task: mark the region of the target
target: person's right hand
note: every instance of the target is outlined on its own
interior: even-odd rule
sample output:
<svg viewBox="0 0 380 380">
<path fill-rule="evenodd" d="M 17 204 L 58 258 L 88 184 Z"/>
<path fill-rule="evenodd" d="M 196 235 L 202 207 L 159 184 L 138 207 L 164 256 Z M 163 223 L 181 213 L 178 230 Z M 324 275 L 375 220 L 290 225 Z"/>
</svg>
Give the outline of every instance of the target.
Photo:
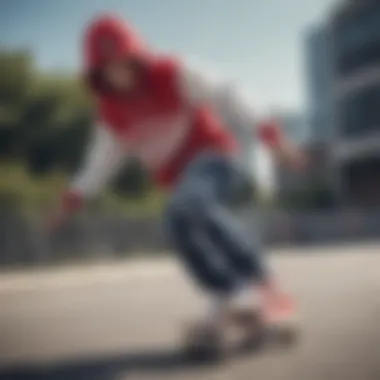
<svg viewBox="0 0 380 380">
<path fill-rule="evenodd" d="M 66 191 L 63 195 L 59 204 L 53 212 L 47 218 L 45 226 L 48 231 L 51 232 L 59 228 L 65 224 L 74 212 L 81 208 L 83 201 L 82 196 L 78 193 L 71 191 Z"/>
<path fill-rule="evenodd" d="M 309 161 L 307 155 L 301 150 L 290 143 L 285 141 L 274 151 L 275 156 L 282 165 L 286 166 L 295 171 L 300 171 L 302 172 L 307 170 L 309 165 Z"/>
<path fill-rule="evenodd" d="M 58 229 L 62 226 L 67 222 L 68 218 L 67 212 L 63 211 L 61 207 L 56 210 L 53 211 L 47 218 L 45 224 L 45 229 L 49 232 L 53 232 Z"/>
</svg>

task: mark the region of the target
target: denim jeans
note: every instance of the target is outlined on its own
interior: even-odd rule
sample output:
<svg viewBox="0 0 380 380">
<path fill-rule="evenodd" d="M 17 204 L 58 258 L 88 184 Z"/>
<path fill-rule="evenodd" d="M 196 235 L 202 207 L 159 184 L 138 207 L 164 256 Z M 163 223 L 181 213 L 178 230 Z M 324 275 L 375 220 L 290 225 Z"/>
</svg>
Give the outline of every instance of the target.
<svg viewBox="0 0 380 380">
<path fill-rule="evenodd" d="M 230 205 L 242 189 L 249 181 L 250 174 L 245 172 L 241 166 L 231 157 L 225 155 L 213 153 L 204 153 L 199 156 L 188 166 L 173 193 L 166 210 L 165 216 L 169 237 L 174 248 L 178 253 L 191 277 L 206 291 L 219 294 L 228 294 L 234 292 L 238 287 L 253 281 L 262 281 L 267 274 L 265 263 L 256 240 L 251 234 L 245 233 Z"/>
</svg>

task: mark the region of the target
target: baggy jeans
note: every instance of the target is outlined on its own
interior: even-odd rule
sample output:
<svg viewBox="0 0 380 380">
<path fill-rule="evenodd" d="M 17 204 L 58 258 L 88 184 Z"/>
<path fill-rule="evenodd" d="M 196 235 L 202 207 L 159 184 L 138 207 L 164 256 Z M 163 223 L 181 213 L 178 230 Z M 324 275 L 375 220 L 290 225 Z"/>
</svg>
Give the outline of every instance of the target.
<svg viewBox="0 0 380 380">
<path fill-rule="evenodd" d="M 165 215 L 165 222 L 168 234 L 173 247 L 178 253 L 189 275 L 205 291 L 216 294 L 230 294 L 245 284 L 264 280 L 267 275 L 266 265 L 257 240 L 253 235 L 254 231 L 246 233 L 230 206 L 231 201 L 248 181 L 250 174 L 245 171 L 233 157 L 216 153 L 203 153 L 193 160 L 183 174 L 168 203 Z"/>
</svg>

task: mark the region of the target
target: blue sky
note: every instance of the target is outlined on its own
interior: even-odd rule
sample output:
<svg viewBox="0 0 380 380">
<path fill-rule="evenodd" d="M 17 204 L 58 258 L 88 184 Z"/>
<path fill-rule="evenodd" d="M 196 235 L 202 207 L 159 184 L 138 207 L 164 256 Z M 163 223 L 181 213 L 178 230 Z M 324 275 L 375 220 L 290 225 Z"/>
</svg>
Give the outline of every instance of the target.
<svg viewBox="0 0 380 380">
<path fill-rule="evenodd" d="M 180 52 L 200 60 L 237 79 L 254 98 L 258 106 L 265 108 L 271 107 L 300 108 L 305 102 L 304 55 L 304 41 L 308 28 L 322 20 L 327 10 L 336 0 L 0 0 L 0 46 L 4 44 L 11 47 L 28 47 L 34 52 L 38 66 L 45 68 L 72 70 L 79 68 L 80 60 L 80 51 L 79 46 L 81 33 L 85 24 L 92 15 L 105 10 L 113 10 L 131 20 L 140 30 L 151 44 L 166 51 Z"/>
</svg>

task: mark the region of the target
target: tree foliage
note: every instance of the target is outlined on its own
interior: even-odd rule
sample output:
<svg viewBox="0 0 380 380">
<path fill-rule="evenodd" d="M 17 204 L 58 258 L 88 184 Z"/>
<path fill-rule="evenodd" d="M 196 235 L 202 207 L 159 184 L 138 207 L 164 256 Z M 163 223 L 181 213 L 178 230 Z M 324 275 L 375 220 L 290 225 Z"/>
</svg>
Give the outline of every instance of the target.
<svg viewBox="0 0 380 380">
<path fill-rule="evenodd" d="M 0 158 L 4 160 L 23 163 L 30 175 L 36 177 L 47 177 L 53 170 L 71 174 L 76 170 L 81 160 L 91 126 L 93 112 L 91 103 L 79 78 L 70 75 L 39 72 L 34 65 L 32 57 L 27 51 L 10 51 L 2 50 L 0 54 Z M 133 162 L 120 175 L 113 188 L 118 194 L 137 197 L 146 193 L 150 184 L 141 166 Z"/>
</svg>

